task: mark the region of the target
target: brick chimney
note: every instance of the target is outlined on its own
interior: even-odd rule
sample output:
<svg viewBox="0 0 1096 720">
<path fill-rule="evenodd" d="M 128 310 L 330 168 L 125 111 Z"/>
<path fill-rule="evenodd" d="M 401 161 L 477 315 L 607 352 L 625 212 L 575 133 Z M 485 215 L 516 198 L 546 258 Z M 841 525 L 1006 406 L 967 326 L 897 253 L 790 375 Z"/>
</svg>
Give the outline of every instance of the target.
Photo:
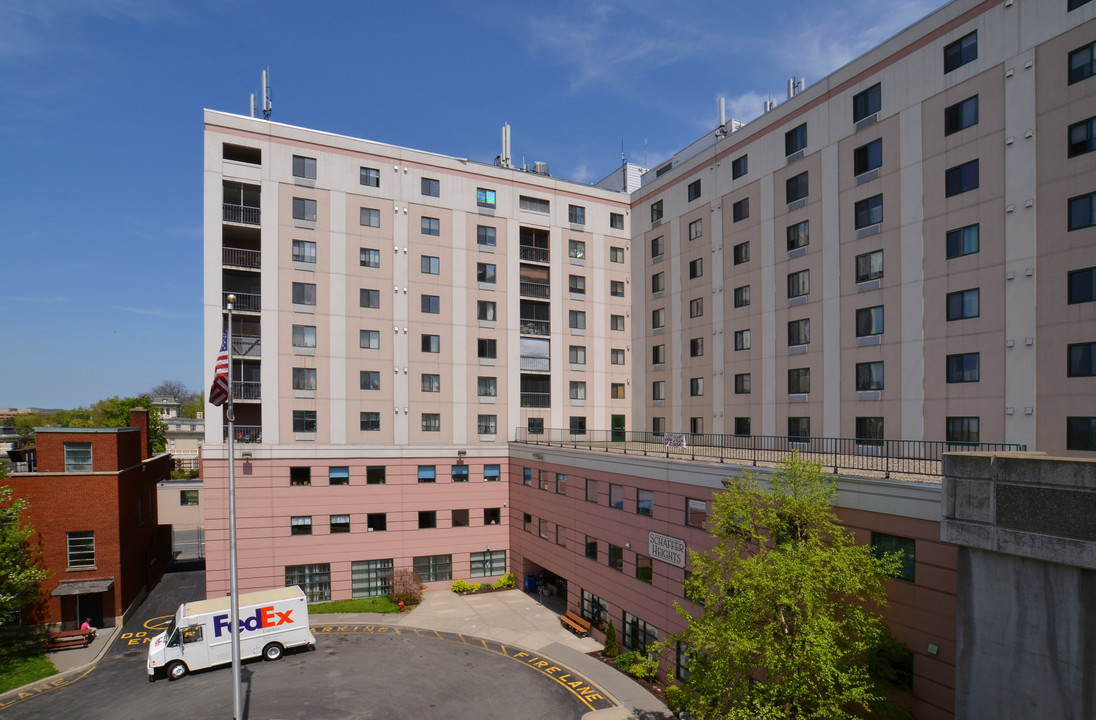
<svg viewBox="0 0 1096 720">
<path fill-rule="evenodd" d="M 136 407 L 131 409 L 130 416 L 130 427 L 140 428 L 141 434 L 141 444 L 142 460 L 152 456 L 148 409 L 141 407 Z"/>
</svg>

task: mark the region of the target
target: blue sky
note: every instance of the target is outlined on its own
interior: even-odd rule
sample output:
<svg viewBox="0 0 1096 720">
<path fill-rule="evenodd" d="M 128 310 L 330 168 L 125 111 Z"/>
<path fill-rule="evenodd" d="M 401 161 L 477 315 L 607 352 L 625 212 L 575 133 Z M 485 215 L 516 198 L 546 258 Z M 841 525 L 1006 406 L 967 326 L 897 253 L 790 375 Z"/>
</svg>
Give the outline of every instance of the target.
<svg viewBox="0 0 1096 720">
<path fill-rule="evenodd" d="M 746 121 L 758 116 L 767 93 L 784 100 L 787 77 L 804 75 L 809 85 L 945 3 L 940 0 L 783 0 L 777 3 L 655 0 L 524 2 L 253 2 L 226 0 L 0 0 L 0 162 L 5 178 L 0 195 L 4 224 L 0 231 L 0 308 L 8 339 L 0 356 L 0 407 L 75 407 L 114 395 L 136 395 L 169 378 L 199 391 L 207 358 L 201 356 L 201 265 L 202 107 L 245 114 L 264 67 L 271 68 L 274 121 L 489 162 L 498 152 L 499 126 L 511 123 L 513 158 L 546 161 L 553 175 L 593 183 L 618 166 L 622 143 L 630 161 L 654 165 L 716 126 L 718 96 L 727 97 L 728 115 Z"/>
</svg>

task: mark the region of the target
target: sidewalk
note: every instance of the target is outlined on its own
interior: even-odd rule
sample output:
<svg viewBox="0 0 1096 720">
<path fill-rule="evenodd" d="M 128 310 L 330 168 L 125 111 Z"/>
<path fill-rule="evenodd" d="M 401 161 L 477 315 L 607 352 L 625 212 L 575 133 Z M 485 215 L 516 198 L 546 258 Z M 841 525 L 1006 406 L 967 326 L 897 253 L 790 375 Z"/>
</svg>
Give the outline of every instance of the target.
<svg viewBox="0 0 1096 720">
<path fill-rule="evenodd" d="M 66 673 L 98 662 L 111 646 L 116 636 L 120 634 L 122 630 L 121 626 L 110 628 L 99 628 L 95 639 L 88 647 L 47 651 L 47 656 L 59 673 Z"/>
<path fill-rule="evenodd" d="M 668 708 L 641 686 L 622 673 L 587 654 L 602 648 L 602 644 L 590 638 L 579 638 L 561 627 L 559 616 L 520 590 L 460 596 L 447 590 L 435 590 L 424 593 L 423 602 L 407 614 L 349 614 L 311 615 L 312 625 L 359 624 L 396 625 L 468 635 L 519 647 L 545 656 L 593 681 L 637 720 L 668 720 L 673 717 Z M 626 716 L 617 708 L 587 714 L 588 718 L 602 720 L 625 720 Z"/>
</svg>

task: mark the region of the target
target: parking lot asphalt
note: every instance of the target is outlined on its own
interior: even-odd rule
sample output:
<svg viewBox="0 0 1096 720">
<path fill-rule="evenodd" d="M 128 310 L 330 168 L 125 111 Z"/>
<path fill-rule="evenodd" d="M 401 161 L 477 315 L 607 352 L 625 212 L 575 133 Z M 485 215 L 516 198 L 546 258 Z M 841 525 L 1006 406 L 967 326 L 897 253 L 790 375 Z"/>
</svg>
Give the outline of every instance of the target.
<svg viewBox="0 0 1096 720">
<path fill-rule="evenodd" d="M 288 654 L 279 662 L 246 661 L 241 672 L 245 718 L 451 718 L 455 720 L 497 717 L 552 718 L 612 717 L 671 718 L 669 711 L 639 685 L 585 653 L 601 646 L 595 640 L 577 638 L 560 628 L 558 616 L 518 590 L 479 596 L 458 596 L 445 590 L 428 593 L 421 605 L 405 615 L 313 615 L 311 624 L 317 639 L 316 651 Z M 143 718 L 151 713 L 158 719 L 232 716 L 231 669 L 227 666 L 196 672 L 179 681 L 148 683 L 145 669 L 146 643 L 159 632 L 182 601 L 204 597 L 204 572 L 191 570 L 167 573 L 101 657 L 87 656 L 88 663 L 16 692 L 0 696 L 0 720 L 27 718 Z M 74 665 L 80 658 L 56 653 L 55 665 Z"/>
</svg>

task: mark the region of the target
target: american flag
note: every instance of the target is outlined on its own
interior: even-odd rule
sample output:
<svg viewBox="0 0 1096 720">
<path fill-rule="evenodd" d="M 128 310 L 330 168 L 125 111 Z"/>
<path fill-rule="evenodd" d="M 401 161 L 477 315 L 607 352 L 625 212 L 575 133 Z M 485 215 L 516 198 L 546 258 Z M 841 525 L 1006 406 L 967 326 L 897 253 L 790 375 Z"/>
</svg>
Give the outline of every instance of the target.
<svg viewBox="0 0 1096 720">
<path fill-rule="evenodd" d="M 222 340 L 219 353 L 216 360 L 215 367 L 215 376 L 209 394 L 209 402 L 215 406 L 219 406 L 223 404 L 227 401 L 229 396 L 228 367 L 229 361 L 227 343 L 227 331 Z"/>
</svg>

